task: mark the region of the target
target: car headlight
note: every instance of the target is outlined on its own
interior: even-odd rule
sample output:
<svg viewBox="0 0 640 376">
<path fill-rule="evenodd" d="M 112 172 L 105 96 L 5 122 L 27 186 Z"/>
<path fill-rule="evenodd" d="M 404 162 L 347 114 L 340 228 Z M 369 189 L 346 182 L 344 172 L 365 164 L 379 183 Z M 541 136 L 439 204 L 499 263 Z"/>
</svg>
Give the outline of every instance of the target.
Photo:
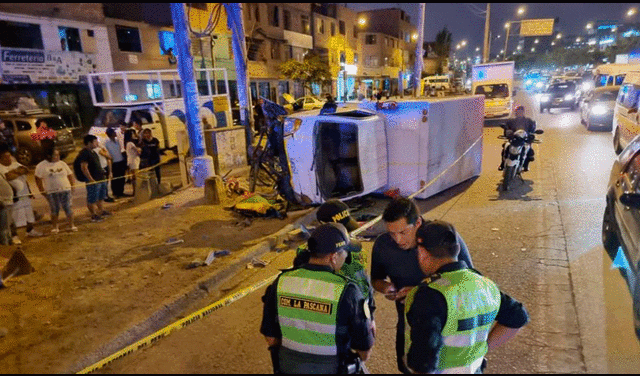
<svg viewBox="0 0 640 376">
<path fill-rule="evenodd" d="M 571 100 L 575 97 L 571 94 L 568 94 L 564 96 L 564 100 Z"/>
<path fill-rule="evenodd" d="M 587 91 L 592 88 L 593 84 L 594 83 L 589 82 L 585 82 L 583 83 L 582 84 L 582 89 L 583 91 Z"/>
<path fill-rule="evenodd" d="M 550 96 L 548 95 L 544 95 L 540 97 L 540 101 L 543 102 L 548 102 L 550 100 Z"/>
<path fill-rule="evenodd" d="M 284 134 L 285 136 L 290 135 L 296 132 L 300 127 L 302 123 L 302 119 L 287 117 L 284 122 L 283 128 Z"/>
<path fill-rule="evenodd" d="M 608 109 L 603 105 L 597 105 L 593 107 L 592 106 L 591 113 L 594 115 L 603 115 L 607 113 L 608 111 Z"/>
<path fill-rule="evenodd" d="M 535 86 L 538 88 L 542 88 L 544 86 L 542 82 L 537 82 Z"/>
<path fill-rule="evenodd" d="M 530 80 L 526 80 L 525 84 L 527 85 L 531 85 L 533 83 L 532 80 L 528 79 Z"/>
</svg>

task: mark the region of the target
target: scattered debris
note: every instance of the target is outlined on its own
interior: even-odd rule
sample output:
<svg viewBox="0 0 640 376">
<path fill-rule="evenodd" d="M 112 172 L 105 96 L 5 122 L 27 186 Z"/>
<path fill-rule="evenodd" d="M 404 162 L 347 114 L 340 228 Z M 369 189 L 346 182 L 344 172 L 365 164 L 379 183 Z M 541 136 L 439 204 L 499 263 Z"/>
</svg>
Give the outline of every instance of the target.
<svg viewBox="0 0 640 376">
<path fill-rule="evenodd" d="M 193 261 L 186 266 L 186 269 L 193 269 L 203 265 L 205 265 L 201 260 L 197 259 Z"/>
<path fill-rule="evenodd" d="M 227 256 L 231 254 L 232 253 L 228 250 L 218 250 L 220 251 L 215 251 L 215 256 L 218 257 Z"/>
<path fill-rule="evenodd" d="M 215 252 L 216 251 L 211 251 L 206 258 L 204 262 L 204 264 L 208 266 L 209 265 L 214 261 L 216 257 Z"/>
<path fill-rule="evenodd" d="M 172 207 L 173 205 L 173 203 L 166 203 L 160 208 L 164 209 L 168 209 Z"/>
<path fill-rule="evenodd" d="M 184 240 L 182 239 L 173 238 L 169 238 L 166 242 L 165 244 L 168 245 L 173 245 L 177 244 L 184 243 Z"/>
<path fill-rule="evenodd" d="M 251 262 L 247 264 L 247 269 L 252 269 L 256 267 L 265 267 L 268 263 L 262 260 L 255 258 L 253 258 Z"/>
<path fill-rule="evenodd" d="M 250 218 L 245 218 L 242 220 L 237 222 L 236 225 L 236 226 L 241 227 L 247 227 L 251 226 L 252 222 L 252 219 Z"/>
<path fill-rule="evenodd" d="M 280 244 L 276 246 L 274 250 L 275 250 L 276 253 L 281 253 L 289 249 L 290 248 L 286 245 L 284 244 Z"/>
<path fill-rule="evenodd" d="M 5 337 L 8 333 L 8 330 L 9 329 L 1 327 L 3 328 L 0 328 L 0 338 L 1 338 Z"/>
<path fill-rule="evenodd" d="M 499 228 L 491 228 L 491 231 L 499 231 Z"/>
<path fill-rule="evenodd" d="M 521 248 L 521 251 L 526 251 L 526 248 Z"/>
</svg>

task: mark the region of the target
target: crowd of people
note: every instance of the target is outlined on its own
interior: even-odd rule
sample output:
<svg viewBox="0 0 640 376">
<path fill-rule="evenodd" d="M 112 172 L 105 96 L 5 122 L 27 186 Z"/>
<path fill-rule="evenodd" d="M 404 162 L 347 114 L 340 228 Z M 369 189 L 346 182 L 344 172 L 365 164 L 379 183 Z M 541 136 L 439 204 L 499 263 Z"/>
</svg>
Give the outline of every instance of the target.
<svg viewBox="0 0 640 376">
<path fill-rule="evenodd" d="M 61 209 L 65 212 L 69 231 L 76 232 L 78 228 L 74 223 L 72 200 L 77 181 L 85 183 L 87 196 L 86 201 L 92 222 L 99 222 L 112 214 L 103 207 L 103 202 L 114 202 L 118 199 L 132 196 L 135 192 L 135 175 L 141 168 L 153 168 L 159 184 L 161 179 L 160 168 L 160 158 L 161 152 L 159 140 L 154 137 L 150 129 L 143 129 L 138 121 L 134 120 L 130 124 L 120 123 L 118 133 L 114 127 L 107 128 L 106 134 L 108 138 L 102 145 L 95 135 L 86 135 L 83 139 L 83 147 L 74 160 L 72 168 L 60 158 L 60 153 L 55 146 L 55 131 L 48 128 L 45 121 L 39 121 L 37 132 L 32 135 L 42 148 L 45 159 L 36 165 L 34 175 L 38 191 L 48 200 L 51 223 L 51 234 L 60 233 L 58 218 Z M 31 200 L 35 198 L 34 193 L 27 180 L 29 169 L 16 161 L 15 157 L 16 147 L 13 131 L 0 120 L 0 245 L 22 244 L 17 229 L 26 226 L 26 235 L 30 237 L 44 236 L 42 232 L 35 229 L 36 217 Z M 125 194 L 124 189 L 127 182 L 132 185 L 133 194 Z M 111 197 L 108 193 L 109 184 L 111 188 Z"/>
</svg>

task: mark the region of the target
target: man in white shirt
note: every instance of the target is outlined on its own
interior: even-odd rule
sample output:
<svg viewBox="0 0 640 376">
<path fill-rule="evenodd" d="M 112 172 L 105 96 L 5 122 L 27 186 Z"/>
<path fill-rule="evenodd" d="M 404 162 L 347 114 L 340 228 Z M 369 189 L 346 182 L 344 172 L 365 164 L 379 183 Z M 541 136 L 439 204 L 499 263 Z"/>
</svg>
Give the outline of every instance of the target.
<svg viewBox="0 0 640 376">
<path fill-rule="evenodd" d="M 12 245 L 11 229 L 10 226 L 12 222 L 11 218 L 11 214 L 13 202 L 13 190 L 11 186 L 1 173 L 0 176 L 0 245 Z"/>
<path fill-rule="evenodd" d="M 14 191 L 14 196 L 12 208 L 12 215 L 13 223 L 12 232 L 14 244 L 22 244 L 17 235 L 17 228 L 26 226 L 27 235 L 33 237 L 44 235 L 34 229 L 35 219 L 31 202 L 32 195 L 29 188 L 26 177 L 28 169 L 13 159 L 10 151 L 5 147 L 0 150 L 0 172 L 6 179 L 12 187 Z"/>
</svg>

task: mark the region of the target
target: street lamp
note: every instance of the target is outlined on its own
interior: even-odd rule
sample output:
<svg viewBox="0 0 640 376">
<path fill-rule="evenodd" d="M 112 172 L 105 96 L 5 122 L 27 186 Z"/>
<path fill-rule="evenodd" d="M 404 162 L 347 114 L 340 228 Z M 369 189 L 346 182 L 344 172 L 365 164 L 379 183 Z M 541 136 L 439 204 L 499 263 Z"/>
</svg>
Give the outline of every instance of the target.
<svg viewBox="0 0 640 376">
<path fill-rule="evenodd" d="M 358 20 L 358 24 L 362 27 L 364 27 L 365 26 L 367 21 L 365 17 L 360 17 Z"/>
<path fill-rule="evenodd" d="M 517 10 L 517 14 L 520 16 L 522 16 L 523 15 L 525 11 L 525 7 L 523 6 L 522 6 Z"/>
<path fill-rule="evenodd" d="M 579 36 L 577 39 L 576 37 L 576 42 L 580 42 L 581 40 L 581 39 Z"/>
<path fill-rule="evenodd" d="M 464 40 L 461 42 L 461 46 L 466 46 L 467 43 L 466 40 Z"/>
<path fill-rule="evenodd" d="M 626 16 L 630 17 L 636 14 L 637 10 L 634 8 L 630 8 L 627 12 Z"/>
<path fill-rule="evenodd" d="M 537 37 L 534 42 L 536 44 L 540 43 L 539 42 L 539 40 Z"/>
<path fill-rule="evenodd" d="M 560 39 L 562 36 L 562 35 L 560 32 L 558 35 L 557 33 L 556 39 Z"/>
<path fill-rule="evenodd" d="M 588 30 L 592 29 L 593 25 L 592 23 L 588 23 L 586 26 L 587 31 Z"/>
<path fill-rule="evenodd" d="M 477 52 L 481 49 L 479 47 L 476 47 L 475 51 Z"/>
<path fill-rule="evenodd" d="M 535 48 L 533 46 L 531 49 L 531 52 L 535 52 Z"/>
</svg>

